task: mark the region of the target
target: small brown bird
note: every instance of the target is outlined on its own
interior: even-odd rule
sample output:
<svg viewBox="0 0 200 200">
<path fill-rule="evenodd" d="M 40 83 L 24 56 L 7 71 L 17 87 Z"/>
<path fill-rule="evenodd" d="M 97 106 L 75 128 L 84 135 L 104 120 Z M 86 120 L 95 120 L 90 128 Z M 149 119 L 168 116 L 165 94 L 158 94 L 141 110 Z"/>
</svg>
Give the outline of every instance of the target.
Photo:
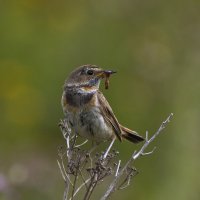
<svg viewBox="0 0 200 200">
<path fill-rule="evenodd" d="M 65 116 L 72 130 L 77 134 L 84 137 L 97 143 L 104 141 L 113 140 L 117 137 L 121 142 L 123 137 L 124 138 L 134 143 L 142 142 L 144 138 L 140 136 L 135 132 L 119 124 L 119 123 L 112 110 L 112 109 L 104 96 L 99 90 L 100 81 L 105 78 L 106 80 L 105 86 L 108 87 L 108 80 L 109 76 L 116 72 L 109 70 L 104 70 L 95 65 L 84 65 L 79 67 L 73 71 L 65 82 L 63 91 L 62 100 L 62 105 Z"/>
</svg>

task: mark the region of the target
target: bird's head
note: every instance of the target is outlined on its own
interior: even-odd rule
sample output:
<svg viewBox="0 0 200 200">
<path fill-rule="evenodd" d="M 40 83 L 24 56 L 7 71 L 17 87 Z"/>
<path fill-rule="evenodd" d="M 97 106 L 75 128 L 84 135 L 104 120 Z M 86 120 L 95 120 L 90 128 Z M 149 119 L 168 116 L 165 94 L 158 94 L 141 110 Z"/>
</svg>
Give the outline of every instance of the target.
<svg viewBox="0 0 200 200">
<path fill-rule="evenodd" d="M 64 87 L 71 88 L 85 88 L 92 89 L 90 88 L 97 89 L 98 90 L 101 79 L 105 78 L 108 79 L 111 74 L 115 73 L 115 71 L 109 70 L 104 70 L 95 65 L 93 65 L 87 64 L 89 65 L 84 65 L 79 67 L 73 71 L 72 72 L 69 76 L 65 83 Z"/>
</svg>

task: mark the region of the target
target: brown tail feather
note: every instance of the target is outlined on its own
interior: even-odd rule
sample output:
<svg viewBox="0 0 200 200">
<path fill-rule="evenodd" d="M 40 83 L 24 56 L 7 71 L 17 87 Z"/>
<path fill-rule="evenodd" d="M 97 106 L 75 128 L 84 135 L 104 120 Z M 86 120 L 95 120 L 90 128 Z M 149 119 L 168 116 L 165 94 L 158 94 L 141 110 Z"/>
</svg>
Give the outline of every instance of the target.
<svg viewBox="0 0 200 200">
<path fill-rule="evenodd" d="M 138 135 L 138 133 L 136 133 L 136 132 L 129 129 L 125 127 L 124 127 L 121 125 L 120 127 L 122 131 L 122 137 L 130 141 L 130 142 L 137 143 L 144 141 L 144 138 L 143 137 Z"/>
</svg>

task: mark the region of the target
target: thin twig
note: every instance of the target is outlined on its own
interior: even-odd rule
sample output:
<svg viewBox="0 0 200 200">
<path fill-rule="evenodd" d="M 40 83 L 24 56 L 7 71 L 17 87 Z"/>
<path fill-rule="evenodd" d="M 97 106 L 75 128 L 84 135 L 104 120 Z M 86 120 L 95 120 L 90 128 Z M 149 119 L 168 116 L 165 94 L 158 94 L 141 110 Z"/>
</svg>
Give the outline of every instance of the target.
<svg viewBox="0 0 200 200">
<path fill-rule="evenodd" d="M 169 123 L 172 117 L 173 117 L 173 113 L 171 113 L 166 120 L 162 122 L 161 126 L 159 128 L 155 133 L 155 135 L 154 133 L 150 139 L 149 140 L 147 135 L 146 141 L 140 150 L 132 157 L 133 159 L 134 160 L 135 160 L 142 155 L 144 151 L 151 142 L 160 134 L 162 130 L 166 127 L 167 123 Z"/>
<path fill-rule="evenodd" d="M 75 146 L 74 148 L 77 148 L 82 146 L 88 142 L 88 140 L 85 140 L 84 142 L 80 144 Z"/>
<path fill-rule="evenodd" d="M 67 157 L 69 157 L 69 153 L 70 145 L 69 140 L 69 136 L 67 136 L 66 140 L 67 148 L 67 152 L 66 150 L 67 154 Z"/>
<path fill-rule="evenodd" d="M 68 199 L 69 187 L 69 183 L 71 183 L 69 178 L 68 177 L 67 175 L 65 178 L 65 175 L 63 171 L 62 167 L 59 161 L 57 160 L 58 165 L 62 176 L 66 185 L 63 197 L 63 200 L 67 200 Z M 67 176 L 67 180 L 66 178 Z"/>
<path fill-rule="evenodd" d="M 91 178 L 88 178 L 87 180 L 78 187 L 74 193 L 74 198 L 77 194 L 85 185 L 86 184 L 90 181 Z M 72 200 L 72 198 L 68 199 L 71 200 Z"/>
<path fill-rule="evenodd" d="M 132 177 L 138 174 L 138 173 L 135 169 L 131 169 L 130 171 L 126 176 L 126 177 L 123 182 L 119 185 L 118 189 L 122 190 L 123 189 L 124 189 L 130 185 L 131 178 L 134 178 Z M 124 184 L 127 182 L 127 183 L 125 186 Z"/>
<path fill-rule="evenodd" d="M 65 167 L 62 157 L 61 160 L 62 167 L 65 177 L 68 177 L 69 181 L 70 180 L 67 173 Z M 70 182 L 71 182 L 72 181 L 70 181 Z"/>
<path fill-rule="evenodd" d="M 88 196 L 88 200 L 89 200 L 97 184 L 97 180 L 96 180 L 93 185 Z"/>
<path fill-rule="evenodd" d="M 140 154 L 143 156 L 149 155 L 153 153 L 156 148 L 155 146 L 152 150 L 152 151 L 147 152 Z"/>
<path fill-rule="evenodd" d="M 118 176 L 114 178 L 114 179 L 109 186 L 107 191 L 106 191 L 104 195 L 100 200 L 106 200 L 111 194 L 112 193 L 113 193 L 116 188 L 116 186 L 121 177 L 126 169 L 130 164 L 132 160 L 133 159 L 129 159 L 125 165 L 122 169 L 123 170 L 119 171 Z"/>
<path fill-rule="evenodd" d="M 108 148 L 103 156 L 104 161 L 105 160 L 110 150 L 114 143 L 116 138 L 114 138 L 111 142 Z"/>
<path fill-rule="evenodd" d="M 141 156 L 143 154 L 144 156 L 144 151 L 153 140 L 157 137 L 170 121 L 173 115 L 173 113 L 171 113 L 166 120 L 162 122 L 161 126 L 159 128 L 155 133 L 149 140 L 148 137 L 148 132 L 146 135 L 146 141 L 139 151 L 138 152 L 134 152 L 130 159 L 127 162 L 123 168 L 118 174 L 118 176 L 114 178 L 114 179 L 109 186 L 107 190 L 102 197 L 101 200 L 106 200 L 116 189 L 116 187 L 120 179 L 129 165 L 135 160 Z"/>
<path fill-rule="evenodd" d="M 93 177 L 91 178 L 91 182 L 84 197 L 84 200 L 89 200 L 93 191 L 94 191 L 94 189 L 97 183 L 98 175 L 97 173 L 94 173 Z"/>
<path fill-rule="evenodd" d="M 116 177 L 117 177 L 119 170 L 121 162 L 121 160 L 119 160 L 116 171 L 115 176 Z"/>
<path fill-rule="evenodd" d="M 70 187 L 68 182 L 66 182 L 66 185 L 63 197 L 63 200 L 68 200 L 69 189 Z"/>
<path fill-rule="evenodd" d="M 75 148 L 74 147 L 76 143 L 77 137 L 77 135 L 75 134 L 73 139 L 71 148 Z"/>
<path fill-rule="evenodd" d="M 75 191 L 75 188 L 78 176 L 78 173 L 80 165 L 80 158 L 81 160 L 80 155 L 78 155 L 78 162 L 76 168 L 75 175 L 74 173 L 75 178 L 74 176 L 74 181 L 72 189 L 72 200 L 73 200 L 74 195 Z"/>
<path fill-rule="evenodd" d="M 86 181 L 83 175 L 81 170 L 79 170 L 79 172 L 84 184 L 85 184 L 86 190 L 88 187 Z"/>
<path fill-rule="evenodd" d="M 76 171 L 73 184 L 72 191 L 72 198 L 71 199 L 73 200 L 74 196 L 76 183 L 78 175 L 77 169 Z"/>
<path fill-rule="evenodd" d="M 93 183 L 94 179 L 94 174 L 91 178 L 91 180 L 87 190 L 83 199 L 84 200 L 88 200 L 88 196 L 90 192 L 90 191 L 92 188 Z"/>
<path fill-rule="evenodd" d="M 69 182 L 73 187 L 73 184 L 70 179 L 70 178 L 67 173 L 62 167 L 62 166 L 58 160 L 57 159 L 57 163 L 59 167 L 61 174 L 65 182 L 66 182 L 70 181 Z M 67 179 L 66 180 L 66 178 L 67 178 Z"/>
<path fill-rule="evenodd" d="M 128 176 L 126 182 L 127 180 L 127 184 L 122 187 L 119 187 L 120 190 L 127 188 L 130 184 L 131 179 L 130 175 L 129 178 Z"/>
<path fill-rule="evenodd" d="M 60 162 L 57 160 L 57 163 L 59 167 L 62 177 L 66 183 L 65 173 L 64 175 L 64 173 L 61 166 Z"/>
</svg>

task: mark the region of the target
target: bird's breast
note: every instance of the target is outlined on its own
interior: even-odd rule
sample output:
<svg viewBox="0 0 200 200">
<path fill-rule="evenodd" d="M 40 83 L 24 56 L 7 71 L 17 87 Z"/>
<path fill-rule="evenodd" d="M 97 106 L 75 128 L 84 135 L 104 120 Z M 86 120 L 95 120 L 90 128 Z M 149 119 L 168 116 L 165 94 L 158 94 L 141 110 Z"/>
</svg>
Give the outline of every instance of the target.
<svg viewBox="0 0 200 200">
<path fill-rule="evenodd" d="M 86 109 L 84 110 L 79 114 L 78 114 L 76 118 L 77 122 L 77 130 L 78 134 L 89 139 L 95 140 L 95 141 L 99 142 L 101 141 L 110 139 L 113 134 L 113 131 L 111 127 L 106 122 L 103 116 L 98 107 L 91 107 L 90 109 Z"/>
<path fill-rule="evenodd" d="M 62 99 L 62 104 L 65 115 L 68 120 L 71 127 L 73 131 L 74 131 L 81 136 L 93 140 L 97 142 L 110 139 L 113 135 L 113 130 L 111 126 L 106 122 L 104 117 L 99 108 L 99 104 L 96 92 L 90 92 L 82 94 L 75 92 L 70 91 L 66 92 L 66 90 L 63 94 Z"/>
</svg>

